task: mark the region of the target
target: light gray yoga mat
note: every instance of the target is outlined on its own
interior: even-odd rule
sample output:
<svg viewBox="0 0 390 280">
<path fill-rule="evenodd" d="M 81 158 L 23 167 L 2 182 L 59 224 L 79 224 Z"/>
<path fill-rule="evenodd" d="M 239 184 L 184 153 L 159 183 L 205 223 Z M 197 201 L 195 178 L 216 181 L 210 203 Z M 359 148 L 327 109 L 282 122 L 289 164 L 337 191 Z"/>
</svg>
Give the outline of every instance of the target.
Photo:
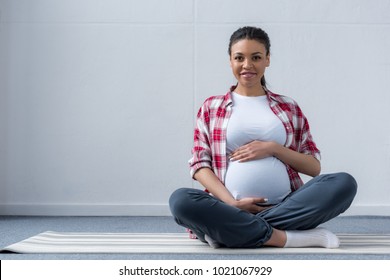
<svg viewBox="0 0 390 280">
<path fill-rule="evenodd" d="M 194 239 L 189 239 L 187 234 L 183 233 L 161 233 L 157 234 L 145 233 L 87 233 L 65 232 L 57 232 L 47 231 L 6 247 L 2 249 L 2 252 L 26 253 L 134 253 L 154 253 L 197 254 L 390 254 L 390 234 L 377 235 L 373 234 L 337 234 L 340 239 L 341 244 L 339 248 L 335 249 L 315 248 L 274 248 L 268 247 L 252 249 L 233 249 L 225 248 L 213 249 L 206 244 Z"/>
</svg>

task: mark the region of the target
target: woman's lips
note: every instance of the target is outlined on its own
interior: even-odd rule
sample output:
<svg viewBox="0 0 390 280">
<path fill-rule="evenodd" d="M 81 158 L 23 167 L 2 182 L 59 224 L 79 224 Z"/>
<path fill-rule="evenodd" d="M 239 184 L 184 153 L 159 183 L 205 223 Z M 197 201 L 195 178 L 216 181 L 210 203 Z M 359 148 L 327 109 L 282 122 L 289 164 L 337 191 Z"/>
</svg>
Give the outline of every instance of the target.
<svg viewBox="0 0 390 280">
<path fill-rule="evenodd" d="M 244 72 L 240 73 L 241 76 L 245 78 L 252 78 L 256 76 L 256 73 L 250 72 Z"/>
</svg>

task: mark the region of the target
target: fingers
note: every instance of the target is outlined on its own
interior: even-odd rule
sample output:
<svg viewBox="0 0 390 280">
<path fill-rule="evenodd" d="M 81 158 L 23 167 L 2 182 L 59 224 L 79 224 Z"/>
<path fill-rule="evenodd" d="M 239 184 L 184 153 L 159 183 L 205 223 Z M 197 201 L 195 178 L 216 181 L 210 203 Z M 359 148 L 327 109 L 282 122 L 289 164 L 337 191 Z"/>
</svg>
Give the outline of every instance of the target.
<svg viewBox="0 0 390 280">
<path fill-rule="evenodd" d="M 263 207 L 265 206 L 268 200 L 267 198 L 261 197 L 254 197 L 256 198 L 252 198 L 252 207 L 251 212 L 254 213 L 258 213 L 267 208 Z"/>
<path fill-rule="evenodd" d="M 255 199 L 256 203 L 255 206 L 256 206 L 253 212 L 251 213 L 257 213 L 261 212 L 266 209 L 270 207 L 270 205 L 267 205 L 268 199 L 266 198 L 257 198 Z"/>
<path fill-rule="evenodd" d="M 263 205 L 256 205 L 258 204 L 254 205 L 253 206 L 249 212 L 250 212 L 255 214 L 263 211 L 264 210 L 270 208 L 268 207 L 272 207 L 270 205 L 266 205 L 262 206 Z"/>
<path fill-rule="evenodd" d="M 233 152 L 230 156 L 230 160 L 232 161 L 236 161 L 243 162 L 252 160 L 261 159 L 272 156 L 272 142 L 268 142 L 258 141 L 256 140 L 240 147 Z"/>
<path fill-rule="evenodd" d="M 268 198 L 260 197 L 262 198 L 254 198 L 254 203 L 257 203 L 255 204 L 260 203 L 267 203 L 268 202 Z"/>
<path fill-rule="evenodd" d="M 255 153 L 250 149 L 249 144 L 242 146 L 233 152 L 230 156 L 230 160 L 233 161 L 237 161 L 242 162 L 250 160 L 254 158 L 255 157 Z"/>
<path fill-rule="evenodd" d="M 247 211 L 251 213 L 258 213 L 264 210 L 270 206 L 262 205 L 265 204 L 268 200 L 269 199 L 262 197 L 253 197 L 251 198 L 247 197 L 249 198 L 244 198 L 239 200 L 240 203 L 239 204 L 237 207 L 243 210 Z"/>
<path fill-rule="evenodd" d="M 233 154 L 230 156 L 230 160 L 232 161 L 245 162 L 251 160 L 256 159 L 256 154 L 250 151 L 241 151 L 241 152 Z"/>
<path fill-rule="evenodd" d="M 241 153 L 242 154 L 232 155 L 230 158 L 231 161 L 235 161 L 242 162 L 248 161 L 252 158 L 250 156 L 245 154 Z"/>
</svg>

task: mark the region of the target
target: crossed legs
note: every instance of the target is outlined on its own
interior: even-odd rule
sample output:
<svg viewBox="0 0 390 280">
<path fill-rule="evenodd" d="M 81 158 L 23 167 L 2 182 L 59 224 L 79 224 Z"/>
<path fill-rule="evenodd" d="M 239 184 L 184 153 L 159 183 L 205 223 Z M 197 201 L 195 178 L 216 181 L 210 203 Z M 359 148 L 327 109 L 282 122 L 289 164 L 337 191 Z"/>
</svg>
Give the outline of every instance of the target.
<svg viewBox="0 0 390 280">
<path fill-rule="evenodd" d="M 206 241 L 205 237 L 212 240 L 217 244 L 233 248 L 237 247 L 246 248 L 260 247 L 265 245 L 282 247 L 286 245 L 295 246 L 304 246 L 299 242 L 291 245 L 292 238 L 296 238 L 297 234 L 306 232 L 335 217 L 347 210 L 352 202 L 357 190 L 357 184 L 353 177 L 345 172 L 317 176 L 296 191 L 287 196 L 282 202 L 255 215 L 228 205 L 203 191 L 189 188 L 178 189 L 171 195 L 169 203 L 173 215 L 177 223 L 192 230 L 201 241 Z M 324 235 L 324 231 L 310 231 L 310 235 Z"/>
</svg>

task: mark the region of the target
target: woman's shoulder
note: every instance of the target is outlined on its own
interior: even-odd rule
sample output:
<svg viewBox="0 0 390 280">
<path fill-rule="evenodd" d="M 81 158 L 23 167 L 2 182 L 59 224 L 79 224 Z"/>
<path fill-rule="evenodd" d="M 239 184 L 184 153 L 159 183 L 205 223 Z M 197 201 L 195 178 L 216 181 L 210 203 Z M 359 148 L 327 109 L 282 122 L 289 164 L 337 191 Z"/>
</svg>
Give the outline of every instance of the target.
<svg viewBox="0 0 390 280">
<path fill-rule="evenodd" d="M 281 103 L 292 106 L 298 106 L 298 103 L 292 98 L 288 96 L 275 93 L 267 89 L 267 93 L 270 99 L 271 99 L 279 103 Z"/>
<path fill-rule="evenodd" d="M 203 106 L 201 107 L 213 108 L 217 108 L 222 106 L 226 106 L 232 102 L 231 95 L 231 93 L 229 92 L 223 95 L 216 95 L 207 97 L 203 103 Z"/>
</svg>

